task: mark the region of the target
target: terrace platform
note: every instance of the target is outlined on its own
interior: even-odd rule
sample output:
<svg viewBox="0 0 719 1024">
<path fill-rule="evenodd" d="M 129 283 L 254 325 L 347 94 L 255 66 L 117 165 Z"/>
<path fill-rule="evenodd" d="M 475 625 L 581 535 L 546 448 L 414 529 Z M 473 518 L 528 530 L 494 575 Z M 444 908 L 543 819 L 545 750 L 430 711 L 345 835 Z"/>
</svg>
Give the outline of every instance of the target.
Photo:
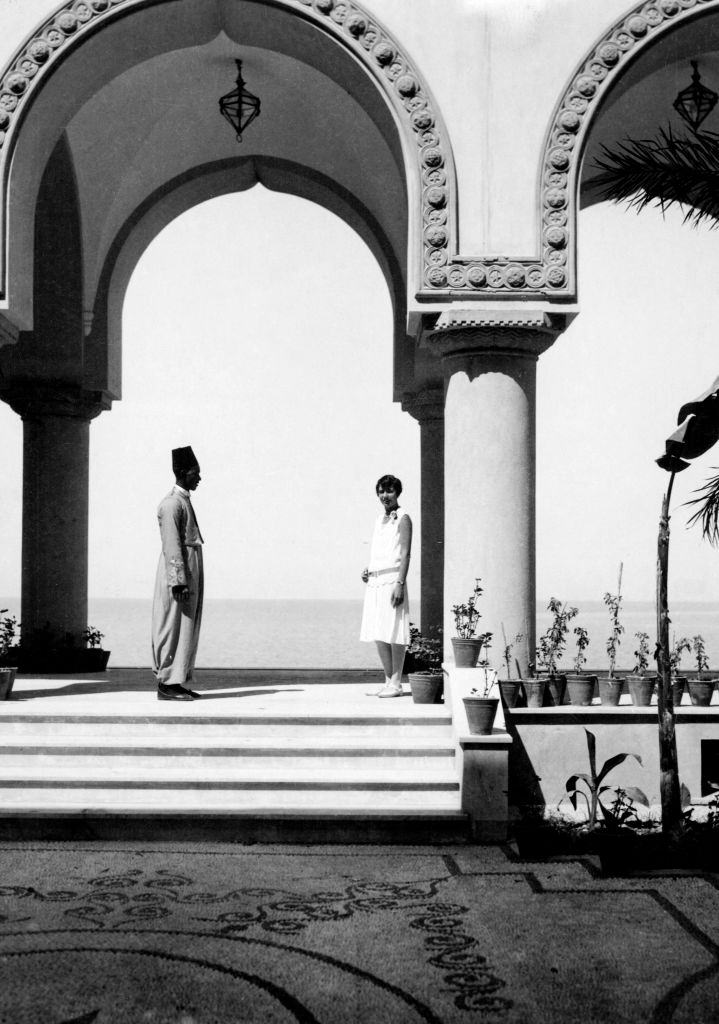
<svg viewBox="0 0 719 1024">
<path fill-rule="evenodd" d="M 332 670 L 198 670 L 194 686 L 203 696 L 195 702 L 159 702 L 150 670 L 119 668 L 92 676 L 17 676 L 10 699 L 0 703 L 0 836 L 67 836 L 132 837 L 153 835 L 299 841 L 460 840 L 469 834 L 469 817 L 462 807 L 450 706 L 413 704 L 411 695 L 383 701 L 369 694 L 383 683 L 380 672 Z"/>
</svg>

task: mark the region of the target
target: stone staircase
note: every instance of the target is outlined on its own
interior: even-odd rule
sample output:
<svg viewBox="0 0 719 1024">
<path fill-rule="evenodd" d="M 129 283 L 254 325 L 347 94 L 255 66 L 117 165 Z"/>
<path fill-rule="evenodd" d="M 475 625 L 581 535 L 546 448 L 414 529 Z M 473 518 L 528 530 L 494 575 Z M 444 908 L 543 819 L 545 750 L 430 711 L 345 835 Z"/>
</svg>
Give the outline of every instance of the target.
<svg viewBox="0 0 719 1024">
<path fill-rule="evenodd" d="M 414 705 L 409 696 L 384 702 L 367 697 L 368 673 L 336 683 L 273 673 L 237 683 L 237 675 L 220 676 L 202 700 L 189 704 L 157 701 L 144 676 L 141 688 L 133 690 L 128 670 L 117 670 L 116 685 L 95 689 L 97 681 L 17 679 L 11 700 L 0 705 L 0 835 L 91 835 L 102 837 L 137 837 L 233 838 L 239 841 L 425 841 L 457 840 L 466 834 L 467 820 L 461 810 L 450 714 L 444 706 Z"/>
</svg>

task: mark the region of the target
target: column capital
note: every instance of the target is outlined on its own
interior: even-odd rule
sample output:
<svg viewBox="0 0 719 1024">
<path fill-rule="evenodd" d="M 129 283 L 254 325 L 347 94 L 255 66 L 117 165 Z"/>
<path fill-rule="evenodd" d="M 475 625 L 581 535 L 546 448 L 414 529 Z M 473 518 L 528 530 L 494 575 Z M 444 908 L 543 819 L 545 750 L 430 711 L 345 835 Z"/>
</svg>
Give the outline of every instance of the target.
<svg viewBox="0 0 719 1024">
<path fill-rule="evenodd" d="M 442 381 L 435 384 L 427 385 L 416 390 L 404 392 L 402 396 L 402 409 L 422 424 L 434 421 L 443 422 L 444 414 L 444 386 Z"/>
<path fill-rule="evenodd" d="M 550 347 L 558 335 L 565 330 L 574 314 L 552 313 L 539 309 L 462 310 L 458 309 L 445 311 L 425 321 L 420 337 L 420 345 L 439 357 L 452 358 L 463 356 L 515 356 L 535 359 Z"/>
<path fill-rule="evenodd" d="M 40 420 L 47 417 L 56 417 L 89 421 L 110 408 L 112 400 L 104 391 L 89 391 L 76 384 L 61 382 L 21 380 L 8 383 L 0 380 L 0 399 L 6 402 L 26 421 Z"/>
</svg>

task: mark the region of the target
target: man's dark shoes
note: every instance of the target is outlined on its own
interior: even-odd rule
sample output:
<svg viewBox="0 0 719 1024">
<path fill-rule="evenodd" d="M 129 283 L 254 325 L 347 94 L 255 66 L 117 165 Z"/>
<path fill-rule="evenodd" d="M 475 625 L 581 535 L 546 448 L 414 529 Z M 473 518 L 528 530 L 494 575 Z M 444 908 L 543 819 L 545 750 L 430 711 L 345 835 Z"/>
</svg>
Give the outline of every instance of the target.
<svg viewBox="0 0 719 1024">
<path fill-rule="evenodd" d="M 158 700 L 171 700 L 190 701 L 195 699 L 197 695 L 178 684 L 170 684 L 158 683 L 157 694 Z"/>
</svg>

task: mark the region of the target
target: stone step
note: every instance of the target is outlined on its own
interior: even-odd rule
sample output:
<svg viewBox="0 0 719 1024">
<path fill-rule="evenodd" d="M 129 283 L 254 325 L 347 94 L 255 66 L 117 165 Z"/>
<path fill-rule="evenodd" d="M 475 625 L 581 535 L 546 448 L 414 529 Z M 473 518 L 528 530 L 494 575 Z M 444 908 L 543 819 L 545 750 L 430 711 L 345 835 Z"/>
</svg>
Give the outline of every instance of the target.
<svg viewBox="0 0 719 1024">
<path fill-rule="evenodd" d="M 87 742 L 98 741 L 124 744 L 138 737 L 152 744 L 167 737 L 179 743 L 194 742 L 235 744 L 241 742 L 260 745 L 276 743 L 301 746 L 324 738 L 333 743 L 378 743 L 389 746 L 420 743 L 424 744 L 441 736 L 446 745 L 451 734 L 450 721 L 389 720 L 369 723 L 363 720 L 325 718 L 320 721 L 299 718 L 271 720 L 247 718 L 222 720 L 193 718 L 167 721 L 150 718 L 120 718 L 114 719 L 90 717 L 56 718 L 39 718 L 35 716 L 4 717 L 0 718 L 0 746 L 14 738 L 36 738 L 39 743 L 47 738 L 61 740 L 85 738 Z"/>
<path fill-rule="evenodd" d="M 58 792 L 53 791 L 52 800 L 42 805 L 10 808 L 0 813 L 0 840 L 15 842 L 140 842 L 286 844 L 306 846 L 310 844 L 381 845 L 456 845 L 473 841 L 468 815 L 453 806 L 432 808 L 407 804 L 403 807 L 351 806 L 346 803 L 341 807 L 286 807 L 275 809 L 242 808 L 235 802 L 230 807 L 214 806 L 206 800 L 199 808 L 172 807 L 165 799 L 161 807 L 124 806 L 115 811 L 107 807 L 93 810 L 87 805 L 58 803 Z"/>
<path fill-rule="evenodd" d="M 128 771 L 134 767 L 154 771 L 161 767 L 216 773 L 250 765 L 255 771 L 276 770 L 309 771 L 321 769 L 331 773 L 341 764 L 355 771 L 377 771 L 454 772 L 454 752 L 443 749 L 420 751 L 409 749 L 405 751 L 319 748 L 300 750 L 276 750 L 260 747 L 232 748 L 222 747 L 170 748 L 139 746 L 135 747 L 97 746 L 37 746 L 4 744 L 0 750 L 0 783 L 13 772 L 35 764 L 48 771 L 68 765 L 81 776 L 86 771 L 101 767 L 108 771 Z"/>
<path fill-rule="evenodd" d="M 86 832 L 93 837 L 166 836 L 205 838 L 222 835 L 236 841 L 407 841 L 407 835 L 420 842 L 467 835 L 467 817 L 461 810 L 450 710 L 441 705 L 414 705 L 409 697 L 387 701 L 368 698 L 366 691 L 377 680 L 352 672 L 341 685 L 327 674 L 323 683 L 313 683 L 313 673 L 218 675 L 206 672 L 202 678 L 203 699 L 188 704 L 158 701 L 152 688 L 135 674 L 122 671 L 88 684 L 72 680 L 22 680 L 11 701 L 0 703 L 0 836 L 70 837 Z"/>
<path fill-rule="evenodd" d="M 0 740 L 0 777 L 5 776 L 11 767 L 21 767 L 35 763 L 44 767 L 72 765 L 78 773 L 100 764 L 122 770 L 134 765 L 152 769 L 166 763 L 168 767 L 218 770 L 252 765 L 254 769 L 274 768 L 303 770 L 321 767 L 331 769 L 344 765 L 356 771 L 369 769 L 382 770 L 404 769 L 418 771 L 454 771 L 454 750 L 448 736 L 433 735 L 421 740 L 408 736 L 360 736 L 338 737 L 321 733 L 306 733 L 300 741 L 281 736 L 205 736 L 199 733 L 183 741 L 173 735 L 133 736 L 17 735 L 3 736 Z"/>
<path fill-rule="evenodd" d="M 271 788 L 214 790 L 158 788 L 119 789 L 109 786 L 60 788 L 19 785 L 14 788 L 0 789 L 0 817 L 11 813 L 31 816 L 72 814 L 117 816 L 129 813 L 164 815 L 243 814 L 258 817 L 289 814 L 301 818 L 357 815 L 379 817 L 388 814 L 425 817 L 448 814 L 456 819 L 461 816 L 458 791 L 450 789 L 432 791 L 431 796 L 424 790 L 383 789 L 370 791 L 362 789 L 334 788 L 310 790 L 300 788 L 280 791 Z"/>
<path fill-rule="evenodd" d="M 354 789 L 380 790 L 385 789 L 418 790 L 446 789 L 459 790 L 457 775 L 452 769 L 419 772 L 410 768 L 391 770 L 385 767 L 364 770 L 352 767 L 322 766 L 298 770 L 292 762 L 277 769 L 242 765 L 200 772 L 195 767 L 186 768 L 165 764 L 155 765 L 151 773 L 132 759 L 121 766 L 106 758 L 89 759 L 80 771 L 72 759 L 55 759 L 51 768 L 40 759 L 32 756 L 19 765 L 7 765 L 3 762 L 0 780 L 0 793 L 17 786 L 50 787 L 94 787 L 98 786 L 138 788 L 235 789 L 301 789 L 305 790 Z"/>
<path fill-rule="evenodd" d="M 144 730 L 134 730 L 120 735 L 115 731 L 66 732 L 58 730 L 0 733 L 0 756 L 21 751 L 41 753 L 53 750 L 81 753 L 141 753 L 145 751 L 172 753 L 194 753 L 205 750 L 208 754 L 245 756 L 265 753 L 285 756 L 320 754 L 350 756 L 366 753 L 377 756 L 425 754 L 451 756 L 455 752 L 449 731 L 435 729 L 422 736 L 407 733 L 396 737 L 389 731 L 360 736 L 345 729 L 339 736 L 333 729 L 296 730 L 296 735 L 290 736 L 283 730 L 238 735 L 233 731 L 209 735 L 201 728 L 196 728 L 187 736 L 177 736 L 175 729 L 148 736 Z"/>
</svg>

